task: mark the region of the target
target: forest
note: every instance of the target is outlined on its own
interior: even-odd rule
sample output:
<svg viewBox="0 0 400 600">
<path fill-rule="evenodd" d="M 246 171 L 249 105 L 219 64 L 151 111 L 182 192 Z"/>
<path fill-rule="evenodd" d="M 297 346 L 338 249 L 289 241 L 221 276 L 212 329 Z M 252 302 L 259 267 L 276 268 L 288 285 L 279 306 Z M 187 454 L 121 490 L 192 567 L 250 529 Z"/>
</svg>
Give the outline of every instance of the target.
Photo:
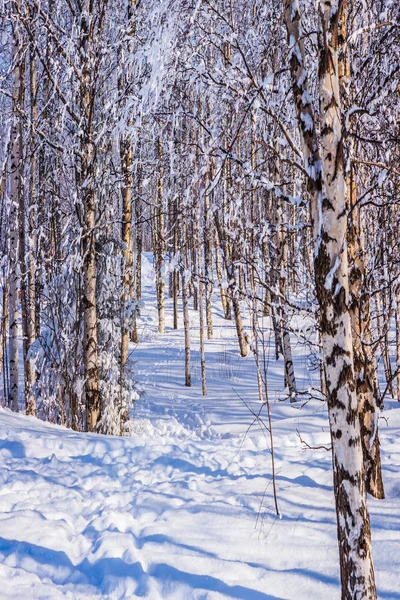
<svg viewBox="0 0 400 600">
<path fill-rule="evenodd" d="M 400 4 L 394 0 L 0 0 L 0 456 L 0 579 L 7 598 L 107 598 L 280 600 L 338 598 L 345 600 L 400 599 L 399 472 L 400 436 Z"/>
</svg>

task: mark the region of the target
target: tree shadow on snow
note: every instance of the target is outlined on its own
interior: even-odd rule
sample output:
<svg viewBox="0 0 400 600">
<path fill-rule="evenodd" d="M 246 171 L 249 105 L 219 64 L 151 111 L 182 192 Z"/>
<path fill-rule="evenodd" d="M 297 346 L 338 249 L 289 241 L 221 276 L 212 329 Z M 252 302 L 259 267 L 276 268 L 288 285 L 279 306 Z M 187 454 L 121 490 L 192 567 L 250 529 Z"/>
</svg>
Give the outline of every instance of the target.
<svg viewBox="0 0 400 600">
<path fill-rule="evenodd" d="M 150 570 L 149 575 L 164 582 L 172 582 L 181 583 L 190 586 L 193 590 L 197 589 L 218 592 L 225 595 L 230 598 L 241 600 L 283 600 L 282 598 L 239 585 L 231 585 L 227 584 L 221 580 L 211 576 L 192 574 L 177 569 L 167 564 L 161 564 L 154 565 Z"/>
<path fill-rule="evenodd" d="M 153 461 L 153 465 L 160 465 L 172 468 L 180 471 L 183 473 L 190 473 L 217 478 L 226 478 L 232 480 L 245 479 L 250 480 L 262 478 L 263 479 L 270 479 L 273 477 L 268 473 L 261 473 L 251 474 L 243 472 L 237 474 L 229 473 L 227 469 L 219 468 L 214 469 L 206 465 L 198 466 L 185 459 L 174 457 L 168 454 L 159 457 Z M 276 475 L 276 480 L 290 483 L 304 487 L 323 489 L 330 492 L 332 488 L 326 485 L 318 483 L 307 475 L 303 475 L 292 478 L 282 475 Z"/>
<path fill-rule="evenodd" d="M 107 588 L 110 583 L 110 578 L 128 578 L 133 579 L 139 584 L 135 594 L 141 596 L 145 595 L 147 587 L 145 581 L 147 577 L 140 562 L 129 564 L 119 558 L 109 557 L 100 559 L 92 564 L 86 557 L 81 563 L 74 565 L 64 551 L 54 550 L 26 542 L 22 542 L 15 540 L 10 540 L 0 537 L 0 553 L 5 558 L 14 555 L 17 560 L 17 566 L 35 574 L 41 579 L 48 578 L 56 585 L 76 584 L 89 585 L 98 588 L 107 593 Z M 36 569 L 30 560 L 29 566 L 24 561 L 29 556 L 37 565 Z"/>
<path fill-rule="evenodd" d="M 3 448 L 9 451 L 12 457 L 16 459 L 21 459 L 26 457 L 25 448 L 21 442 L 17 441 L 9 441 L 6 439 L 0 441 L 0 452 Z"/>
</svg>

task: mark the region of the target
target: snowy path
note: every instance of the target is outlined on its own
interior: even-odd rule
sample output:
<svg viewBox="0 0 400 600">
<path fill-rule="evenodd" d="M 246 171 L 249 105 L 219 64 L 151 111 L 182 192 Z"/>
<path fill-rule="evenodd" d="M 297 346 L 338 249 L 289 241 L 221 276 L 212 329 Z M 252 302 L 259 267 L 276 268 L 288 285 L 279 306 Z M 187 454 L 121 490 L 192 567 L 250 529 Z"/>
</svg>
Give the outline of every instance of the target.
<svg viewBox="0 0 400 600">
<path fill-rule="evenodd" d="M 339 600 L 339 577 L 329 451 L 302 450 L 296 428 L 309 444 L 329 444 L 325 409 L 315 400 L 301 410 L 275 401 L 282 380 L 278 369 L 271 372 L 279 508 L 283 518 L 277 519 L 273 509 L 270 454 L 264 432 L 257 426 L 247 431 L 253 417 L 237 394 L 254 408 L 258 408 L 253 358 L 239 359 L 233 331 L 216 315 L 216 340 L 207 343 L 209 397 L 202 399 L 197 360 L 194 352 L 194 387 L 188 390 L 183 384 L 183 335 L 168 328 L 161 341 L 157 336 L 154 308 L 146 304 L 142 314 L 141 343 L 133 352 L 138 382 L 147 393 L 135 408 L 136 435 L 124 439 L 75 433 L 0 409 L 0 561 L 0 599 L 116 599 L 144 598 L 165 600 L 234 598 L 244 600 Z M 370 501 L 373 529 L 374 553 L 379 597 L 388 600 L 400 600 L 400 409 L 389 403 L 388 426 L 382 425 L 382 442 L 387 498 L 384 502 Z M 299 355 L 296 362 L 299 373 L 304 361 Z M 196 350 L 196 316 L 192 314 Z"/>
</svg>

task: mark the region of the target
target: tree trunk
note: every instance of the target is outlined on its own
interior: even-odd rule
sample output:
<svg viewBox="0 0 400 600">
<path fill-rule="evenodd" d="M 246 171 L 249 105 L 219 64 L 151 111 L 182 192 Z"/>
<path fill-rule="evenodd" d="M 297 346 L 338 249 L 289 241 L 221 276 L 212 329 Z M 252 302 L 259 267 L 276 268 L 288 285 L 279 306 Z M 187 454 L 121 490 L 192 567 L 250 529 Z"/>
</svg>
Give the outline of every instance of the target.
<svg viewBox="0 0 400 600">
<path fill-rule="evenodd" d="M 165 334 L 165 282 L 162 270 L 164 265 L 165 249 L 164 215 L 163 208 L 163 152 L 161 139 L 157 140 L 157 153 L 159 161 L 159 170 L 157 175 L 156 196 L 156 201 L 154 221 L 154 243 L 156 286 L 159 323 L 158 330 L 160 334 Z"/>
<path fill-rule="evenodd" d="M 356 186 L 352 174 L 348 178 L 348 193 L 351 209 L 347 237 L 347 242 L 349 257 L 350 307 L 354 357 L 354 366 L 364 461 L 366 488 L 367 492 L 376 498 L 384 499 L 384 492 L 381 468 L 380 449 L 378 426 L 379 407 L 381 403 L 378 381 L 376 359 L 371 346 L 372 338 L 371 334 L 372 330 L 369 296 L 364 293 L 366 269 L 360 229 L 360 215 L 356 205 Z"/>
<path fill-rule="evenodd" d="M 191 379 L 190 356 L 191 355 L 190 348 L 190 328 L 189 313 L 188 294 L 187 287 L 185 269 L 185 265 L 181 269 L 182 293 L 183 317 L 184 326 L 185 348 L 185 385 L 190 388 L 191 384 Z"/>
<path fill-rule="evenodd" d="M 132 238 L 132 187 L 133 183 L 132 178 L 132 149 L 129 137 L 124 137 L 121 141 L 121 146 L 120 151 L 123 176 L 122 193 L 122 214 L 121 237 L 124 246 L 122 258 L 122 265 L 121 282 L 122 286 L 121 305 L 121 345 L 120 368 L 120 402 L 121 434 L 123 425 L 129 418 L 129 413 L 123 406 L 122 398 L 128 360 L 129 336 L 129 329 L 126 322 L 126 308 L 127 304 L 133 297 L 134 290 L 133 267 Z"/>
<path fill-rule="evenodd" d="M 177 266 L 175 260 L 178 250 L 178 215 L 177 198 L 173 203 L 173 249 L 174 265 L 172 273 L 172 287 L 173 309 L 173 329 L 176 330 L 178 329 L 178 312 L 179 308 L 178 304 L 179 298 L 179 271 Z"/>
<path fill-rule="evenodd" d="M 206 319 L 207 327 L 207 339 L 213 339 L 212 303 L 212 292 L 213 288 L 212 277 L 212 241 L 213 237 L 212 230 L 212 225 L 210 217 L 210 198 L 208 193 L 206 192 L 204 202 L 203 234 L 204 236 L 204 268 L 205 290 Z M 211 182 L 213 178 L 213 165 L 211 164 L 209 178 Z"/>
<path fill-rule="evenodd" d="M 343 161 L 341 113 L 338 74 L 338 35 L 339 3 L 320 0 L 318 5 L 319 19 L 319 77 L 321 149 L 320 155 L 315 125 L 314 111 L 307 76 L 304 41 L 300 33 L 301 27 L 299 6 L 297 0 L 284 0 L 285 18 L 291 50 L 290 61 L 293 91 L 306 168 L 309 174 L 308 184 L 311 200 L 311 211 L 316 242 L 314 266 L 317 296 L 320 309 L 320 324 L 328 399 L 328 409 L 332 443 L 332 453 L 342 591 L 342 598 L 346 600 L 376 599 L 376 592 L 372 559 L 370 522 L 367 508 L 360 426 L 358 411 L 349 305 L 349 278 L 346 239 L 347 231 L 346 197 Z"/>
<path fill-rule="evenodd" d="M 97 261 L 95 244 L 96 238 L 95 228 L 96 216 L 96 198 L 94 188 L 95 169 L 94 164 L 95 157 L 94 148 L 94 142 L 92 138 L 93 99 L 91 60 L 92 31 L 89 21 L 91 4 L 86 0 L 85 8 L 81 16 L 81 41 L 82 75 L 80 95 L 81 99 L 81 109 L 83 120 L 81 138 L 81 160 L 80 179 L 79 183 L 82 191 L 82 200 L 84 216 L 84 226 L 82 243 L 83 267 L 83 291 L 84 325 L 83 353 L 84 357 L 86 408 L 86 425 L 87 431 L 95 431 L 101 414 L 99 385 L 96 284 L 97 280 Z"/>
<path fill-rule="evenodd" d="M 387 324 L 390 323 L 390 317 L 385 308 L 383 301 L 383 296 L 379 290 L 375 295 L 376 314 L 377 324 L 377 331 L 384 369 L 386 383 L 387 383 L 389 392 L 392 397 L 395 397 L 391 364 L 390 359 L 388 339 L 388 328 Z"/>
<path fill-rule="evenodd" d="M 398 286 L 396 292 L 396 305 L 395 310 L 396 332 L 396 354 L 397 374 L 397 378 L 396 376 L 397 382 L 397 401 L 400 401 L 400 286 Z"/>
<path fill-rule="evenodd" d="M 135 202 L 136 240 L 135 241 L 136 245 L 135 268 L 135 285 L 136 299 L 140 302 L 142 294 L 141 267 L 143 244 L 143 227 L 142 220 L 143 216 L 142 211 L 142 181 L 143 177 L 142 152 L 142 147 L 140 143 L 138 150 L 139 154 L 139 160 L 137 172 L 137 196 Z"/>
<path fill-rule="evenodd" d="M 2 303 L 1 332 L 0 362 L 0 366 L 3 376 L 3 392 L 4 406 L 8 402 L 9 380 L 8 364 L 6 351 L 7 345 L 8 316 L 9 314 L 9 278 L 8 273 L 6 276 L 6 270 L 3 266 L 3 280 Z"/>
<path fill-rule="evenodd" d="M 345 163 L 348 165 L 346 175 L 346 204 L 349 208 L 347 239 L 349 266 L 350 316 L 351 315 L 355 375 L 364 461 L 366 488 L 367 492 L 377 498 L 384 498 L 384 493 L 381 469 L 380 448 L 378 429 L 378 409 L 380 402 L 376 357 L 371 347 L 372 327 L 369 295 L 365 293 L 366 277 L 366 266 L 361 227 L 361 212 L 357 204 L 357 188 L 354 170 L 349 159 L 354 152 L 353 147 L 354 142 L 350 139 L 345 146 L 347 154 Z M 347 0 L 343 0 L 341 4 L 338 32 L 339 60 L 339 90 L 343 101 L 347 100 L 347 106 L 353 102 L 346 98 L 351 72 L 349 48 L 347 44 Z"/>
<path fill-rule="evenodd" d="M 199 303 L 199 318 L 200 340 L 200 356 L 201 368 L 202 390 L 202 395 L 207 397 L 206 372 L 205 349 L 204 320 L 204 290 L 203 275 L 200 260 L 200 252 L 198 253 L 199 259 L 198 271 Z"/>
<path fill-rule="evenodd" d="M 18 402 L 19 386 L 18 341 L 18 299 L 19 277 L 18 267 L 19 251 L 19 215 L 20 197 L 22 193 L 22 167 L 21 163 L 22 153 L 22 127 L 18 112 L 22 98 L 22 89 L 21 66 L 20 60 L 16 60 L 19 50 L 18 46 L 19 38 L 16 21 L 13 22 L 13 55 L 15 60 L 13 90 L 13 121 L 11 137 L 12 141 L 11 150 L 11 160 L 10 165 L 11 169 L 9 226 L 10 246 L 9 323 L 9 378 L 10 382 L 8 402 L 13 411 L 18 412 L 19 408 Z"/>
<path fill-rule="evenodd" d="M 236 280 L 234 273 L 234 269 L 230 255 L 228 244 L 221 226 L 218 219 L 217 215 L 215 215 L 215 221 L 220 241 L 221 241 L 222 253 L 226 271 L 228 283 L 228 288 L 231 294 L 231 299 L 237 335 L 241 356 L 246 357 L 248 353 L 248 348 L 243 326 Z"/>
<path fill-rule="evenodd" d="M 215 251 L 215 266 L 217 278 L 220 290 L 221 302 L 225 320 L 231 320 L 231 309 L 229 299 L 227 294 L 226 289 L 223 284 L 223 280 L 221 263 L 220 256 L 219 240 L 217 231 L 215 231 L 216 238 Z"/>
<path fill-rule="evenodd" d="M 37 237 L 36 230 L 37 224 L 36 220 L 37 204 L 38 197 L 36 184 L 37 170 L 37 164 L 36 139 L 35 128 L 38 116 L 37 99 L 37 81 L 36 58 L 34 48 L 30 48 L 30 88 L 31 110 L 31 153 L 30 176 L 30 202 L 28 220 L 28 234 L 27 277 L 27 326 L 26 330 L 27 344 L 27 348 L 30 348 L 36 338 L 36 273 Z M 26 367 L 25 371 L 26 383 L 25 387 L 26 401 L 26 409 L 27 413 L 36 417 L 36 401 L 33 392 L 33 388 L 36 378 L 36 373 L 33 359 L 25 357 Z"/>
<path fill-rule="evenodd" d="M 282 350 L 284 362 L 285 382 L 289 391 L 290 402 L 296 402 L 296 383 L 291 348 L 290 333 L 288 327 L 288 318 L 285 303 L 287 294 L 288 260 L 288 246 L 287 233 L 284 229 L 283 218 L 283 212 L 281 202 L 277 197 L 278 208 L 277 215 L 278 215 L 276 236 L 275 243 L 277 258 L 277 263 L 276 265 L 278 273 L 279 291 L 280 296 L 278 306 L 282 337 Z"/>
</svg>

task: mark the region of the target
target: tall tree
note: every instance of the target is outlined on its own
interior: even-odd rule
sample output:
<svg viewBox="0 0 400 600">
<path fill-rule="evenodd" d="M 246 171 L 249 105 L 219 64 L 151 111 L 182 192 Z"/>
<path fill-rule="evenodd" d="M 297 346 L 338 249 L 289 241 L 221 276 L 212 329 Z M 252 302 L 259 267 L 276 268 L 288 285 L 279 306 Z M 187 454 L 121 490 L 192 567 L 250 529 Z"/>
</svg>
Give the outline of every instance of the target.
<svg viewBox="0 0 400 600">
<path fill-rule="evenodd" d="M 317 136 L 315 113 L 308 83 L 304 40 L 301 34 L 301 20 L 298 2 L 284 1 L 285 18 L 291 55 L 290 60 L 293 93 L 303 148 L 303 154 L 307 172 L 315 239 L 315 260 L 314 265 L 317 295 L 320 309 L 320 324 L 326 380 L 331 437 L 342 589 L 342 599 L 376 598 L 374 571 L 372 562 L 370 525 L 366 499 L 360 426 L 358 411 L 350 311 L 348 255 L 346 242 L 347 228 L 346 195 L 343 150 L 338 52 L 338 31 L 341 0 L 330 2 L 321 0 L 318 4 L 318 16 L 319 94 L 320 144 Z"/>
</svg>

